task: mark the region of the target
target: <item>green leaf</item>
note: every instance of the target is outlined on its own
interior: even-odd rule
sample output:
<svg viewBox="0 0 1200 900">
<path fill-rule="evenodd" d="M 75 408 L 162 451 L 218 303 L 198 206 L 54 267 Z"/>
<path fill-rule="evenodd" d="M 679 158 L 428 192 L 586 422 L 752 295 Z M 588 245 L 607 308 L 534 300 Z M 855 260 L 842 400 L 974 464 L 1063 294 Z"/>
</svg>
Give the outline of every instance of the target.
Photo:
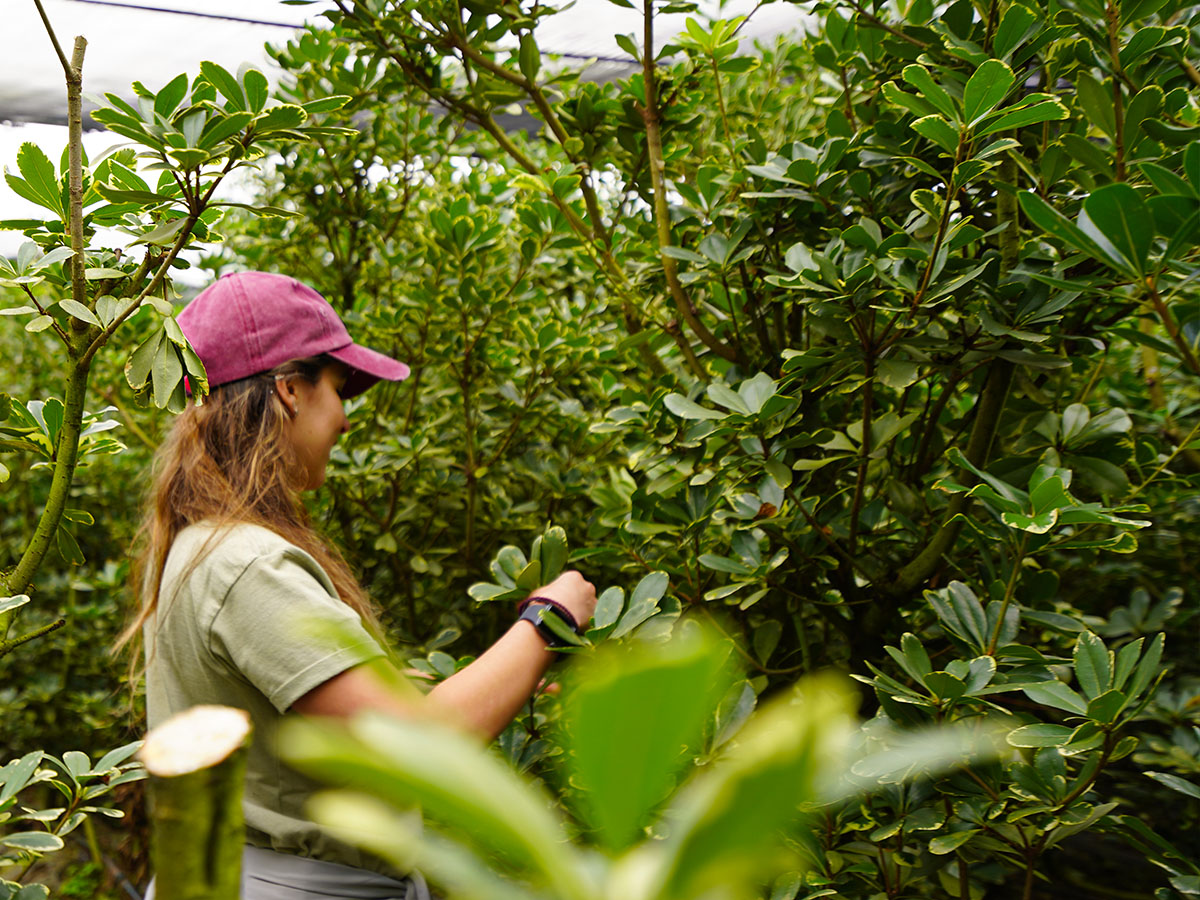
<svg viewBox="0 0 1200 900">
<path fill-rule="evenodd" d="M 903 91 L 893 82 L 886 82 L 881 89 L 885 99 L 894 105 L 904 108 L 918 117 L 922 117 L 934 114 L 938 111 L 933 105 L 920 96 L 914 96 Z"/>
<path fill-rule="evenodd" d="M 551 526 L 542 536 L 539 554 L 541 565 L 541 577 L 547 583 L 551 582 L 561 574 L 565 565 L 568 555 L 568 548 L 565 530 L 560 526 Z"/>
<path fill-rule="evenodd" d="M 1088 630 L 1080 635 L 1074 649 L 1074 659 L 1076 676 L 1085 695 L 1089 700 L 1094 699 L 1110 689 L 1112 685 L 1112 656 L 1101 639 Z"/>
<path fill-rule="evenodd" d="M 963 116 L 967 126 L 972 126 L 985 115 L 993 110 L 1005 97 L 1015 81 L 1015 75 L 1008 65 L 996 59 L 990 59 L 979 66 L 969 79 L 964 90 L 963 105 Z"/>
<path fill-rule="evenodd" d="M 82 565 L 86 559 L 75 538 L 66 527 L 60 524 L 56 533 L 56 542 L 63 559 L 70 565 Z"/>
<path fill-rule="evenodd" d="M 518 59 L 520 71 L 531 82 L 535 81 L 540 68 L 540 52 L 532 33 L 527 32 L 521 35 L 519 47 Z"/>
<path fill-rule="evenodd" d="M 1083 631 L 1087 628 L 1081 621 L 1075 618 L 1057 613 L 1021 608 L 1021 615 L 1023 619 L 1065 633 L 1078 633 Z"/>
<path fill-rule="evenodd" d="M 906 670 L 913 678 L 919 681 L 932 671 L 932 665 L 928 654 L 918 638 L 913 633 L 904 633 L 901 640 L 901 648 L 903 656 L 907 663 Z"/>
<path fill-rule="evenodd" d="M 1038 102 L 1008 111 L 1004 111 L 976 132 L 977 138 L 998 132 L 1051 121 L 1066 120 L 1069 116 L 1069 109 L 1058 100 L 1051 99 Z"/>
<path fill-rule="evenodd" d="M 348 95 L 334 95 L 322 98 L 306 102 L 302 104 L 305 111 L 311 115 L 335 111 L 343 108 L 353 98 Z"/>
<path fill-rule="evenodd" d="M 136 741 L 111 750 L 104 754 L 97 762 L 94 767 L 94 771 L 99 773 L 108 771 L 117 767 L 135 754 L 142 745 L 142 741 Z"/>
<path fill-rule="evenodd" d="M 40 405 L 40 412 L 34 412 L 35 417 L 40 419 L 43 424 L 51 446 L 56 447 L 65 416 L 65 410 L 63 402 L 57 398 L 52 397 Z M 31 407 L 32 412 L 35 407 Z"/>
<path fill-rule="evenodd" d="M 1184 779 L 1170 774 L 1147 771 L 1143 773 L 1148 777 L 1171 789 L 1195 799 L 1200 799 L 1200 786 Z"/>
<path fill-rule="evenodd" d="M 940 835 L 931 839 L 928 845 L 929 852 L 936 855 L 943 855 L 951 853 L 966 843 L 974 836 L 979 833 L 979 829 L 969 829 L 944 835 Z"/>
<path fill-rule="evenodd" d="M 593 617 L 594 628 L 599 629 L 607 628 L 616 623 L 624 607 L 625 593 L 622 588 L 613 586 L 603 591 L 598 598 Z"/>
<path fill-rule="evenodd" d="M 959 699 L 966 691 L 966 685 L 964 681 L 947 672 L 941 671 L 934 671 L 925 675 L 923 679 L 925 685 L 938 700 L 945 701 L 953 701 Z"/>
<path fill-rule="evenodd" d="M 268 96 L 269 86 L 268 81 L 261 71 L 253 68 L 246 68 L 240 76 L 241 84 L 246 100 L 247 108 L 255 113 L 262 112 Z"/>
<path fill-rule="evenodd" d="M 165 336 L 161 328 L 140 345 L 131 355 L 125 366 L 125 373 L 127 381 L 132 389 L 139 392 L 147 384 L 160 344 L 165 341 Z"/>
<path fill-rule="evenodd" d="M 0 598 L 0 616 L 8 613 L 30 602 L 30 596 L 23 594 Z"/>
<path fill-rule="evenodd" d="M 952 154 L 956 152 L 960 138 L 960 133 L 946 119 L 939 115 L 931 115 L 914 121 L 911 127 L 918 133 Z"/>
<path fill-rule="evenodd" d="M 699 555 L 697 560 L 700 565 L 713 570 L 743 576 L 752 574 L 754 570 L 742 563 L 727 557 L 709 553 Z"/>
<path fill-rule="evenodd" d="M 0 808 L 4 807 L 7 802 L 28 785 L 44 756 L 43 750 L 36 750 L 26 754 L 17 760 L 9 761 L 0 771 Z"/>
<path fill-rule="evenodd" d="M 640 64 L 641 58 L 641 53 L 632 37 L 626 34 L 615 34 L 614 39 L 618 46 L 631 56 L 632 58 Z M 629 6 L 632 9 L 632 3 L 627 0 L 609 0 L 617 5 Z"/>
<path fill-rule="evenodd" d="M 664 841 L 655 843 L 662 863 L 649 873 L 662 885 L 660 897 L 698 897 L 714 891 L 725 894 L 719 885 L 756 883 L 774 864 L 780 849 L 781 831 L 796 820 L 799 805 L 835 790 L 837 764 L 853 729 L 854 693 L 841 678 L 808 678 L 797 688 L 763 707 L 738 734 L 735 748 L 719 763 L 690 783 L 666 817 L 672 828 Z"/>
<path fill-rule="evenodd" d="M 761 412 L 766 402 L 776 394 L 777 388 L 775 381 L 766 374 L 761 372 L 753 377 L 742 382 L 738 389 L 738 393 L 750 413 L 756 415 Z"/>
<path fill-rule="evenodd" d="M 494 600 L 520 596 L 522 593 L 513 589 L 490 583 L 480 582 L 471 585 L 467 591 L 468 595 L 477 602 L 486 602 Z"/>
<path fill-rule="evenodd" d="M 1019 3 L 1013 3 L 1003 15 L 993 39 L 993 51 L 998 57 L 1005 58 L 1029 36 L 1038 20 L 1037 14 L 1029 7 Z"/>
<path fill-rule="evenodd" d="M 302 107 L 290 104 L 285 104 L 272 107 L 254 119 L 251 126 L 256 134 L 267 134 L 271 132 L 297 128 L 307 120 L 307 114 Z"/>
<path fill-rule="evenodd" d="M 186 74 L 180 74 L 173 79 L 159 91 L 154 100 L 154 114 L 168 120 L 178 107 L 187 92 L 188 80 Z"/>
<path fill-rule="evenodd" d="M 328 832 L 346 844 L 359 846 L 401 871 L 417 868 L 446 891 L 446 896 L 480 898 L 491 900 L 529 900 L 528 886 L 524 882 L 519 890 L 489 865 L 495 861 L 492 854 L 473 852 L 459 842 L 449 840 L 422 826 L 420 817 L 386 804 L 372 793 L 345 791 L 324 791 L 317 794 L 308 802 L 306 812 Z"/>
<path fill-rule="evenodd" d="M 214 116 L 207 123 L 197 143 L 197 147 L 210 150 L 229 138 L 240 134 L 255 117 L 253 113 L 247 112 L 236 112 L 223 116 Z"/>
<path fill-rule="evenodd" d="M 74 256 L 74 250 L 68 247 L 57 247 L 35 261 L 30 267 L 29 271 L 39 271 L 57 263 L 61 262 Z"/>
<path fill-rule="evenodd" d="M 0 836 L 0 845 L 23 851 L 38 853 L 47 853 L 62 849 L 65 845 L 64 841 L 56 835 L 46 832 L 19 832 Z"/>
<path fill-rule="evenodd" d="M 571 784 L 580 790 L 590 824 L 595 828 L 603 848 L 620 852 L 635 842 L 674 783 L 675 775 L 698 750 L 705 722 L 733 680 L 726 664 L 727 650 L 708 635 L 695 634 L 652 649 L 642 647 L 632 654 L 621 649 L 597 654 L 579 665 L 575 687 L 563 699 L 563 728 L 571 737 Z"/>
<path fill-rule="evenodd" d="M 1025 686 L 1021 689 L 1034 702 L 1057 709 L 1080 715 L 1085 715 L 1087 710 L 1087 704 L 1081 696 L 1068 686 L 1057 680 L 1053 680 Z"/>
<path fill-rule="evenodd" d="M 1007 742 L 1015 747 L 1030 748 L 1055 747 L 1066 745 L 1075 729 L 1065 726 L 1046 723 L 1037 723 L 1018 728 L 1009 733 L 1006 738 Z"/>
<path fill-rule="evenodd" d="M 615 639 L 624 636 L 658 612 L 660 602 L 669 584 L 669 576 L 666 572 L 656 571 L 647 575 L 640 580 L 630 597 L 626 611 L 610 636 Z"/>
<path fill-rule="evenodd" d="M 1136 702 L 1141 694 L 1150 684 L 1159 673 L 1159 668 L 1165 640 L 1164 634 L 1160 633 L 1154 636 L 1135 669 L 1126 692 L 1131 702 Z"/>
<path fill-rule="evenodd" d="M 177 385 L 181 382 L 184 373 L 182 364 L 175 346 L 168 340 L 161 340 L 153 359 L 152 369 L 153 399 L 156 406 L 160 408 L 166 408 Z"/>
<path fill-rule="evenodd" d="M 72 299 L 64 299 L 59 302 L 59 307 L 65 312 L 74 317 L 97 327 L 102 327 L 102 324 L 93 311 L 82 304 Z"/>
<path fill-rule="evenodd" d="M 1092 700 L 1088 705 L 1086 713 L 1089 719 L 1102 724 L 1112 724 L 1126 704 L 1127 698 L 1120 690 L 1109 690 Z"/>
<path fill-rule="evenodd" d="M 722 382 L 714 381 L 706 389 L 707 396 L 716 403 L 725 407 L 735 414 L 750 415 L 751 411 L 740 393 L 735 392 L 727 385 Z"/>
<path fill-rule="evenodd" d="M 208 61 L 200 62 L 200 70 L 203 77 L 219 91 L 228 101 L 227 105 L 237 110 L 244 110 L 246 106 L 246 98 L 237 80 L 227 70 L 215 63 Z"/>
<path fill-rule="evenodd" d="M 1141 654 L 1141 649 L 1144 643 L 1145 638 L 1140 638 L 1125 645 L 1116 656 L 1112 685 L 1119 690 L 1124 688 L 1127 680 L 1134 669 Z"/>
<path fill-rule="evenodd" d="M 923 97 L 937 109 L 946 119 L 956 122 L 960 121 L 957 106 L 943 87 L 937 84 L 927 69 L 923 66 L 914 64 L 906 67 L 903 71 L 903 76 L 906 81 L 918 89 Z"/>
<path fill-rule="evenodd" d="M 968 586 L 956 580 L 950 583 L 944 591 L 926 591 L 924 595 L 926 600 L 934 609 L 942 625 L 955 634 L 972 645 L 975 650 L 983 651 L 989 639 L 987 616 L 981 603 Z"/>
<path fill-rule="evenodd" d="M 24 188 L 18 186 L 15 179 L 7 179 L 15 192 L 34 203 L 49 210 L 62 219 L 65 215 L 62 203 L 62 197 L 53 163 L 38 146 L 30 142 L 24 142 L 19 149 L 17 156 L 17 167 L 23 179 Z"/>
<path fill-rule="evenodd" d="M 62 761 L 69 774 L 76 780 L 82 775 L 89 772 L 91 768 L 91 762 L 88 756 L 80 751 L 71 750 L 63 754 Z"/>
<path fill-rule="evenodd" d="M 278 747 L 289 763 L 307 774 L 368 793 L 400 809 L 421 805 L 427 819 L 453 829 L 456 835 L 541 876 L 558 894 L 579 897 L 582 887 L 576 883 L 577 861 L 553 810 L 553 801 L 543 789 L 521 779 L 516 772 L 467 734 L 416 717 L 405 719 L 365 713 L 343 724 L 298 720 L 284 722 Z"/>
<path fill-rule="evenodd" d="M 1113 247 L 1124 264 L 1123 269 L 1139 274 L 1145 273 L 1148 253 L 1154 236 L 1154 224 L 1151 214 L 1137 191 L 1128 184 L 1119 182 L 1103 186 L 1092 193 L 1084 202 L 1079 227 L 1101 246 L 1107 244 Z"/>
<path fill-rule="evenodd" d="M 726 418 L 726 414 L 708 408 L 702 407 L 680 394 L 676 393 L 669 393 L 664 399 L 664 404 L 670 412 L 682 418 L 696 420 L 717 420 Z"/>
<path fill-rule="evenodd" d="M 1118 267 L 1122 266 L 1122 260 L 1104 248 L 1078 226 L 1053 208 L 1034 192 L 1024 191 L 1018 194 L 1020 207 L 1027 217 L 1038 227 L 1067 244 L 1071 249 L 1083 251 L 1094 258 Z"/>
<path fill-rule="evenodd" d="M 103 198 L 117 204 L 124 203 L 150 204 L 155 205 L 172 201 L 174 198 L 168 195 L 148 191 L 123 189 L 104 183 L 97 183 L 92 186 Z"/>
</svg>

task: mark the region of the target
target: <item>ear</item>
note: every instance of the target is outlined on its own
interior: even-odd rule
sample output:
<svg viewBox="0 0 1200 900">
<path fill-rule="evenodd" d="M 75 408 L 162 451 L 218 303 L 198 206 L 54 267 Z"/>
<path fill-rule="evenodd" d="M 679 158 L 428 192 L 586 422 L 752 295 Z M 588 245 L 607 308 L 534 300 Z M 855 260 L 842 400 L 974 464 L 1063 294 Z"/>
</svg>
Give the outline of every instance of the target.
<svg viewBox="0 0 1200 900">
<path fill-rule="evenodd" d="M 298 411 L 298 398 L 293 379 L 280 375 L 275 377 L 274 384 L 275 390 L 280 401 L 290 417 L 294 419 Z"/>
</svg>

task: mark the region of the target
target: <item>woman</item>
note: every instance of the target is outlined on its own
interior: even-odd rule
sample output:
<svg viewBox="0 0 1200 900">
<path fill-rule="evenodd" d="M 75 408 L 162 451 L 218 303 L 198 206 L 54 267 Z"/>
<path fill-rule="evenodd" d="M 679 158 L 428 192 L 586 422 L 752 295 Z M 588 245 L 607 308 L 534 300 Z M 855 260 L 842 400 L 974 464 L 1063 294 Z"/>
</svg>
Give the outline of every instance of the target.
<svg viewBox="0 0 1200 900">
<path fill-rule="evenodd" d="M 349 427 L 342 404 L 380 379 L 401 380 L 410 372 L 405 364 L 355 344 L 331 306 L 314 290 L 283 275 L 249 272 L 224 276 L 197 296 L 176 319 L 206 368 L 211 392 L 202 405 L 188 405 L 158 453 L 143 526 L 144 543 L 134 575 L 142 589 L 140 613 L 122 640 L 141 632 L 145 642 L 147 704 L 150 727 L 195 704 L 216 703 L 247 709 L 255 726 L 244 792 L 248 847 L 244 859 L 243 900 L 300 900 L 304 898 L 427 898 L 420 876 L 405 878 L 325 835 L 305 817 L 304 802 L 316 785 L 278 763 L 273 744 L 285 713 L 344 716 L 370 708 L 405 715 L 444 715 L 490 740 L 503 730 L 534 690 L 551 660 L 553 634 L 540 618 L 557 615 L 573 627 L 589 621 L 595 605 L 595 589 L 576 572 L 566 572 L 527 601 L 517 622 L 477 660 L 424 695 L 399 696 L 386 685 L 396 673 L 387 661 L 373 607 L 338 551 L 312 528 L 299 497 L 323 485 L 330 448 Z"/>
</svg>

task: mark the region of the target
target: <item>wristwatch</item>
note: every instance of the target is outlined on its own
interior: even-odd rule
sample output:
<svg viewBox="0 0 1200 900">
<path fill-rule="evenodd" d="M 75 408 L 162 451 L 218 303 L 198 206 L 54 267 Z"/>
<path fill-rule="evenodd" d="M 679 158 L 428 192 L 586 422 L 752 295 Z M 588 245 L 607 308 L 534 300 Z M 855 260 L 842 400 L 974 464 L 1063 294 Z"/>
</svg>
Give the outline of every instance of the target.
<svg viewBox="0 0 1200 900">
<path fill-rule="evenodd" d="M 549 647 L 555 649 L 576 646 L 580 643 L 575 637 L 579 632 L 579 626 L 571 612 L 559 602 L 546 597 L 532 596 L 523 601 L 519 609 L 518 621 L 530 621 Z"/>
</svg>

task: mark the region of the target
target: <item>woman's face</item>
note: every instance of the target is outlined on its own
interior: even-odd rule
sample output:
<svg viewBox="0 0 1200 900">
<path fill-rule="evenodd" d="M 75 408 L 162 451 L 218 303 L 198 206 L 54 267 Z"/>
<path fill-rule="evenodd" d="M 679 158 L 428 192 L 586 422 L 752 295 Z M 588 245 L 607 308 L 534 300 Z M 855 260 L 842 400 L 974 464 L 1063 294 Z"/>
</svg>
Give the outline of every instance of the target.
<svg viewBox="0 0 1200 900">
<path fill-rule="evenodd" d="M 303 490 L 315 490 L 323 484 L 330 451 L 340 436 L 348 430 L 348 421 L 345 414 L 341 394 L 350 371 L 343 363 L 335 362 L 323 368 L 315 385 L 302 378 L 291 378 L 286 389 L 294 403 L 294 415 L 289 421 L 291 441 L 304 476 Z"/>
</svg>

